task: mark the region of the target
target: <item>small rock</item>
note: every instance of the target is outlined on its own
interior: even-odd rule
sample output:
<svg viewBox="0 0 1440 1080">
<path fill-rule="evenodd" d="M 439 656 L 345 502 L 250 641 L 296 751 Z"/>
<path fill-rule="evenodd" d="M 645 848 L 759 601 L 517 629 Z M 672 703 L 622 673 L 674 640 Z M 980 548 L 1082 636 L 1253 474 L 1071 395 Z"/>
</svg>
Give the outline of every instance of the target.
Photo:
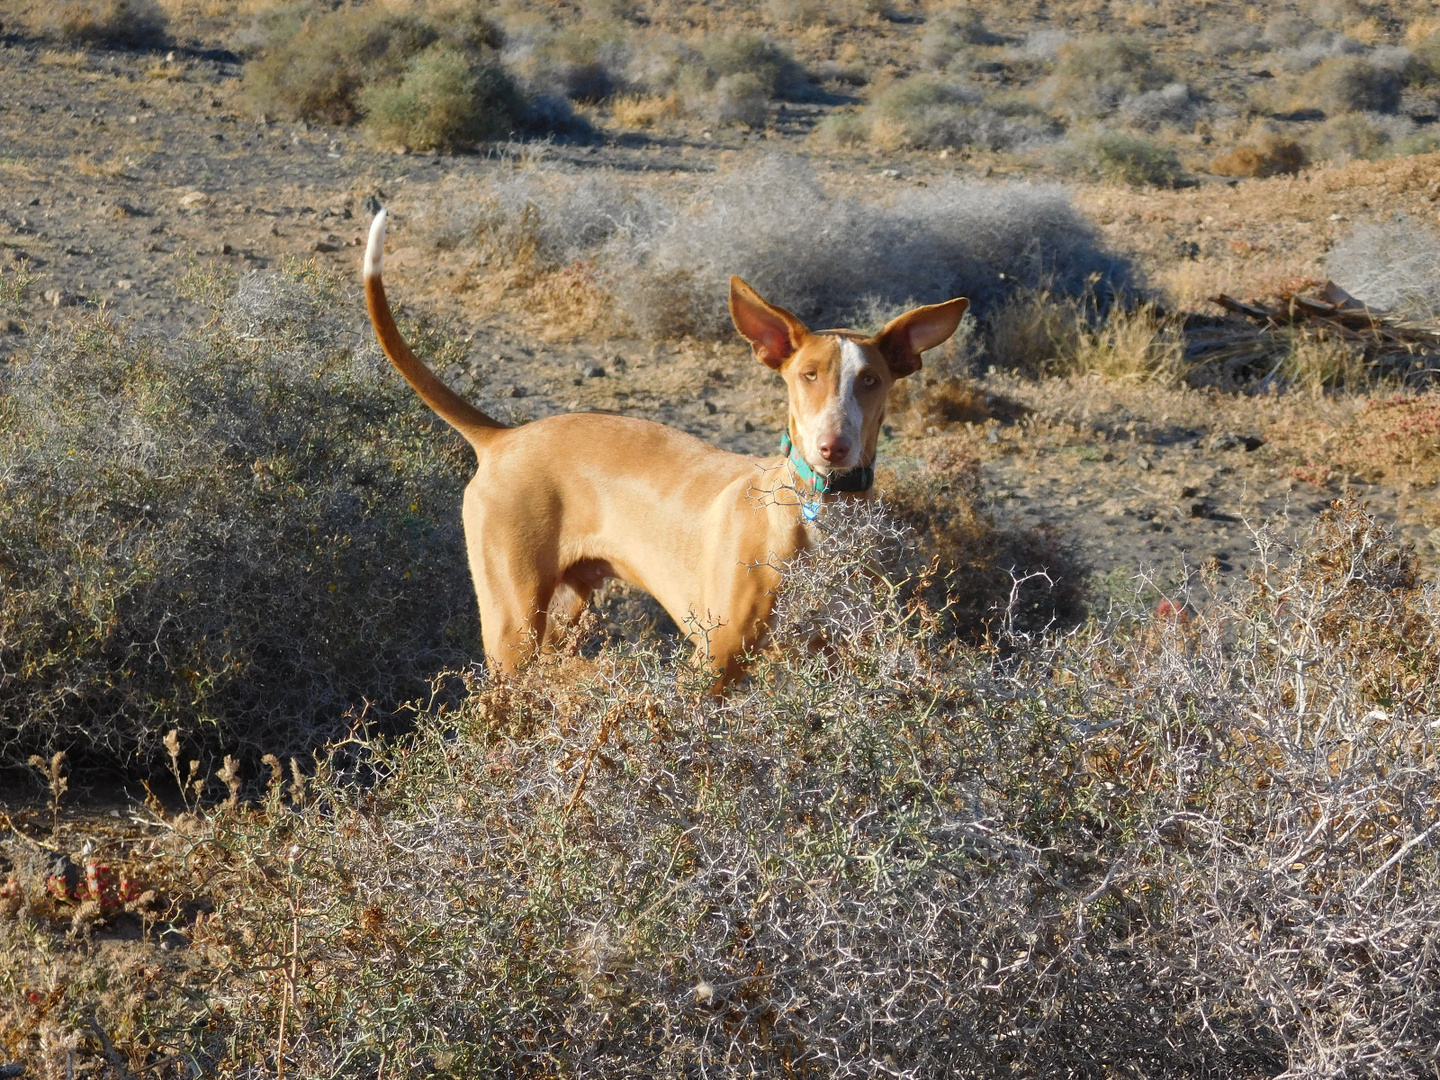
<svg viewBox="0 0 1440 1080">
<path fill-rule="evenodd" d="M 501 391 L 501 397 L 518 398 L 522 398 L 527 395 L 527 391 L 524 387 L 517 385 L 511 385 Z"/>
<path fill-rule="evenodd" d="M 68 302 L 68 297 L 60 290 L 57 289 L 53 290 L 48 290 L 43 293 L 43 299 L 53 307 L 58 308 L 64 305 Z"/>
<path fill-rule="evenodd" d="M 714 415 L 718 412 L 718 408 L 715 403 L 707 400 L 703 403 L 706 413 L 710 415 Z"/>
<path fill-rule="evenodd" d="M 747 433 L 753 432 L 755 428 L 752 422 L 746 419 L 743 424 L 743 430 Z"/>
<path fill-rule="evenodd" d="M 899 170 L 891 168 L 882 170 L 881 175 L 887 178 L 894 179 L 899 179 L 902 175 Z"/>
<path fill-rule="evenodd" d="M 380 211 L 383 207 L 379 198 L 372 194 L 365 199 L 362 204 L 362 209 L 368 214 L 372 216 Z"/>
<path fill-rule="evenodd" d="M 1207 518 L 1211 515 L 1212 509 L 1207 500 L 1198 500 L 1189 504 L 1187 508 L 1187 513 L 1190 518 L 1200 519 Z"/>
<path fill-rule="evenodd" d="M 134 285 L 134 281 L 131 279 L 120 279 L 115 281 L 115 287 L 117 290 L 126 291 L 133 289 Z"/>
<path fill-rule="evenodd" d="M 582 369 L 582 375 L 587 378 L 597 378 L 606 377 L 606 371 L 604 367 L 597 364 L 586 365 Z"/>
<path fill-rule="evenodd" d="M 618 373 L 623 375 L 628 370 L 628 361 L 622 356 L 616 355 L 611 358 L 611 365 Z"/>
<path fill-rule="evenodd" d="M 213 198 L 205 192 L 195 190 L 187 193 L 179 199 L 179 204 L 182 209 L 191 210 L 199 209 L 213 205 Z"/>
<path fill-rule="evenodd" d="M 316 253 L 332 253 L 340 249 L 335 244 L 324 241 L 316 241 L 312 246 L 310 250 Z"/>
<path fill-rule="evenodd" d="M 1242 448 L 1247 452 L 1251 452 L 1266 444 L 1262 437 L 1252 434 L 1239 434 L 1230 432 L 1215 435 L 1211 441 L 1211 449 L 1219 451 L 1224 451 Z"/>
<path fill-rule="evenodd" d="M 1143 471 L 1149 471 L 1152 467 L 1152 463 L 1149 458 L 1144 455 L 1140 455 L 1137 459 L 1136 465 Z"/>
</svg>

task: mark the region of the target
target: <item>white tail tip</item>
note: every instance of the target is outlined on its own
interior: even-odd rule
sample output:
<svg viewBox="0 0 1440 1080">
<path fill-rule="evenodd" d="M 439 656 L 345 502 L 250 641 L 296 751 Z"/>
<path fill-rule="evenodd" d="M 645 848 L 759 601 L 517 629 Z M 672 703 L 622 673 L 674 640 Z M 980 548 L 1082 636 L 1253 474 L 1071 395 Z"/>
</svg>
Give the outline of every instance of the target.
<svg viewBox="0 0 1440 1080">
<path fill-rule="evenodd" d="M 388 219 L 388 211 L 383 208 L 374 217 L 369 234 L 364 263 L 364 274 L 366 278 L 380 276 L 383 260 L 384 244 Z"/>
</svg>

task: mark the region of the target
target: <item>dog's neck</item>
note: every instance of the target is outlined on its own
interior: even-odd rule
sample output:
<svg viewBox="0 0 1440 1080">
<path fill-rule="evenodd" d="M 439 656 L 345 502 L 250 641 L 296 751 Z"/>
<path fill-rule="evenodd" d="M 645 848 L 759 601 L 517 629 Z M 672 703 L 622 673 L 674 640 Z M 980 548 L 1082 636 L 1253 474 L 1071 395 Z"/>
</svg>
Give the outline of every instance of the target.
<svg viewBox="0 0 1440 1080">
<path fill-rule="evenodd" d="M 787 459 L 800 483 L 807 489 L 817 495 L 845 492 L 858 493 L 868 491 L 874 484 L 873 464 L 823 475 L 812 468 L 799 451 L 787 429 L 781 439 L 781 452 Z"/>
</svg>

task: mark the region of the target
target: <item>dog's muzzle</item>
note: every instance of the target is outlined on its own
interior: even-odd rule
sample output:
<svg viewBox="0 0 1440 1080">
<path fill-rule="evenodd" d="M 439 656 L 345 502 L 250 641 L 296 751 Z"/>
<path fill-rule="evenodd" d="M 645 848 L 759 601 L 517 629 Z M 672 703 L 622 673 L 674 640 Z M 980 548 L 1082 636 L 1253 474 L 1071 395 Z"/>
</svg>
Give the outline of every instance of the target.
<svg viewBox="0 0 1440 1080">
<path fill-rule="evenodd" d="M 873 464 L 823 475 L 814 470 L 799 451 L 787 430 L 782 436 L 781 451 L 788 460 L 800 481 L 814 493 L 820 495 L 843 492 L 865 492 L 873 486 L 874 478 Z"/>
</svg>

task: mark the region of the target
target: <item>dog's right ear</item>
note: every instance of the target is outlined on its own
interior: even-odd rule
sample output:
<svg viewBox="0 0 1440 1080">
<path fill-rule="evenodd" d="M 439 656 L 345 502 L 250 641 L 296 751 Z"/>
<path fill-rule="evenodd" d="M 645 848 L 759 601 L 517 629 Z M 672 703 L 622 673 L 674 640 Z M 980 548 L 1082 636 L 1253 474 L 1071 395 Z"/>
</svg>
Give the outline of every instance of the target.
<svg viewBox="0 0 1440 1080">
<path fill-rule="evenodd" d="M 800 348 L 809 332 L 803 323 L 789 312 L 768 303 L 737 275 L 730 278 L 730 311 L 737 330 L 752 346 L 756 359 L 776 371 Z"/>
</svg>

